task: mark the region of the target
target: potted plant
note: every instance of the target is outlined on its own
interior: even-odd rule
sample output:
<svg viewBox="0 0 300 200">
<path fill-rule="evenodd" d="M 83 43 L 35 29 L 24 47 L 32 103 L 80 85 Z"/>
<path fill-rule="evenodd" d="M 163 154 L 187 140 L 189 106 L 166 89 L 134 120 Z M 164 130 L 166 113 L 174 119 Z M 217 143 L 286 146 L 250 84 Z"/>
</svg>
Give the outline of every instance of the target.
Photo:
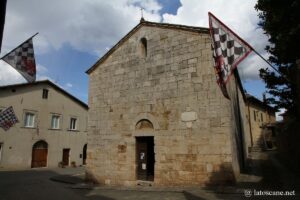
<svg viewBox="0 0 300 200">
<path fill-rule="evenodd" d="M 76 162 L 74 161 L 72 161 L 71 164 L 72 167 L 76 167 Z"/>
<path fill-rule="evenodd" d="M 58 164 L 58 167 L 63 168 L 64 168 L 64 165 L 62 161 L 61 160 Z"/>
</svg>

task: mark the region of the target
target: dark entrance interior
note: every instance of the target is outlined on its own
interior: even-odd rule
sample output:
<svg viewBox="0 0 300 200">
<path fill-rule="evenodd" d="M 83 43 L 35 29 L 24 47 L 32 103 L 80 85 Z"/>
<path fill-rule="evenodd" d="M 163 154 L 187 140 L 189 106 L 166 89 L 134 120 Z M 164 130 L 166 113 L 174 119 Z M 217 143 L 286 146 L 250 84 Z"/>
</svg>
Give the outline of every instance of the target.
<svg viewBox="0 0 300 200">
<path fill-rule="evenodd" d="M 86 157 L 87 153 L 86 155 L 87 149 L 87 144 L 85 144 L 83 148 L 83 152 L 82 157 L 83 161 L 83 165 L 86 165 Z"/>
<path fill-rule="evenodd" d="M 41 167 L 45 167 L 47 166 L 47 162 L 48 144 L 44 141 L 38 141 L 33 145 L 32 152 L 32 160 L 31 167 L 34 168 Z"/>
<path fill-rule="evenodd" d="M 63 166 L 68 166 L 69 164 L 69 159 L 70 149 L 63 149 L 63 157 L 62 158 Z"/>
<path fill-rule="evenodd" d="M 154 145 L 154 137 L 136 137 L 136 151 L 137 171 L 137 179 L 140 180 L 153 181 L 154 179 L 154 166 L 155 162 Z"/>
<path fill-rule="evenodd" d="M 2 152 L 2 148 L 3 144 L 1 142 L 0 145 L 0 162 L 1 164 Z"/>
</svg>

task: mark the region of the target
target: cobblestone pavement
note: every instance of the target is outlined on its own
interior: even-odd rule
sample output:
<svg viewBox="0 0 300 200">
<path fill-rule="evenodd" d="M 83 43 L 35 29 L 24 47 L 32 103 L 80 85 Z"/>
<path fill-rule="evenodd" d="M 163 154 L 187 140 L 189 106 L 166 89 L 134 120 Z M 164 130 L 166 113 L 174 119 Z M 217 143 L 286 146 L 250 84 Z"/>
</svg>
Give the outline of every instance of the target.
<svg viewBox="0 0 300 200">
<path fill-rule="evenodd" d="M 277 160 L 275 152 L 257 152 L 251 154 L 250 167 L 240 177 L 236 185 L 227 185 L 215 187 L 191 187 L 163 188 L 140 186 L 134 188 L 97 186 L 84 183 L 84 167 L 72 168 L 38 169 L 18 170 L 14 169 L 9 170 L 5 169 L 0 169 L 0 200 L 66 200 L 123 200 L 151 200 L 155 199 L 164 200 L 187 200 L 218 199 L 231 199 L 229 200 L 239 199 L 299 199 L 300 183 L 299 174 L 292 173 Z M 258 191 L 286 191 L 290 192 L 291 196 L 280 196 L 258 195 Z M 293 190 L 296 195 L 294 197 Z"/>
</svg>

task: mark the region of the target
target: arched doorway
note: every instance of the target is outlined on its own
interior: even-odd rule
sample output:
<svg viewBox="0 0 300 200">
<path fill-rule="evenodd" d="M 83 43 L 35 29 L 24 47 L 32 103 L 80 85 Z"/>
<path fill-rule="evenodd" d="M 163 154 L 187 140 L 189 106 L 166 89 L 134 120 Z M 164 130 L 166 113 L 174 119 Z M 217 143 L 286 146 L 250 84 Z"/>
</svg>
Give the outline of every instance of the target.
<svg viewBox="0 0 300 200">
<path fill-rule="evenodd" d="M 140 137 L 136 137 L 136 149 L 137 179 L 139 180 L 154 181 L 154 169 L 155 163 L 154 142 L 154 137 L 152 136 L 138 136 Z M 152 122 L 147 119 L 143 119 L 139 121 L 138 121 L 135 127 L 137 131 L 153 131 L 153 126 Z"/>
<path fill-rule="evenodd" d="M 47 162 L 48 146 L 47 142 L 41 140 L 37 142 L 33 145 L 32 152 L 32 161 L 31 166 L 32 168 L 45 167 L 47 166 Z"/>
<path fill-rule="evenodd" d="M 85 144 L 83 148 L 83 155 L 82 153 L 83 157 L 82 155 L 83 161 L 83 165 L 86 165 L 86 159 L 87 155 L 86 157 L 87 153 L 87 144 Z"/>
</svg>

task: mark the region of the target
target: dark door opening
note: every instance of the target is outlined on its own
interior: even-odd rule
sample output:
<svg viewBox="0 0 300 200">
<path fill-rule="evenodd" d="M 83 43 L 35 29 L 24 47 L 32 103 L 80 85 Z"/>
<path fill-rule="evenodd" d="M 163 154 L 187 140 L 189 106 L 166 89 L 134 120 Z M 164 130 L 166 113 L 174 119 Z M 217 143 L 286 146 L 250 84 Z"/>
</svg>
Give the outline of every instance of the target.
<svg viewBox="0 0 300 200">
<path fill-rule="evenodd" d="M 87 149 L 87 144 L 85 144 L 83 148 L 83 152 L 82 157 L 83 161 L 83 165 L 86 165 L 86 157 L 87 153 L 86 155 Z"/>
<path fill-rule="evenodd" d="M 63 149 L 63 157 L 62 158 L 63 166 L 68 166 L 69 164 L 69 157 L 70 149 Z"/>
<path fill-rule="evenodd" d="M 154 181 L 154 166 L 155 162 L 154 143 L 154 137 L 136 137 L 136 152 L 137 172 L 137 179 L 139 180 Z"/>
<path fill-rule="evenodd" d="M 2 154 L 2 148 L 3 144 L 1 142 L 0 145 L 0 162 L 1 164 Z"/>
</svg>

